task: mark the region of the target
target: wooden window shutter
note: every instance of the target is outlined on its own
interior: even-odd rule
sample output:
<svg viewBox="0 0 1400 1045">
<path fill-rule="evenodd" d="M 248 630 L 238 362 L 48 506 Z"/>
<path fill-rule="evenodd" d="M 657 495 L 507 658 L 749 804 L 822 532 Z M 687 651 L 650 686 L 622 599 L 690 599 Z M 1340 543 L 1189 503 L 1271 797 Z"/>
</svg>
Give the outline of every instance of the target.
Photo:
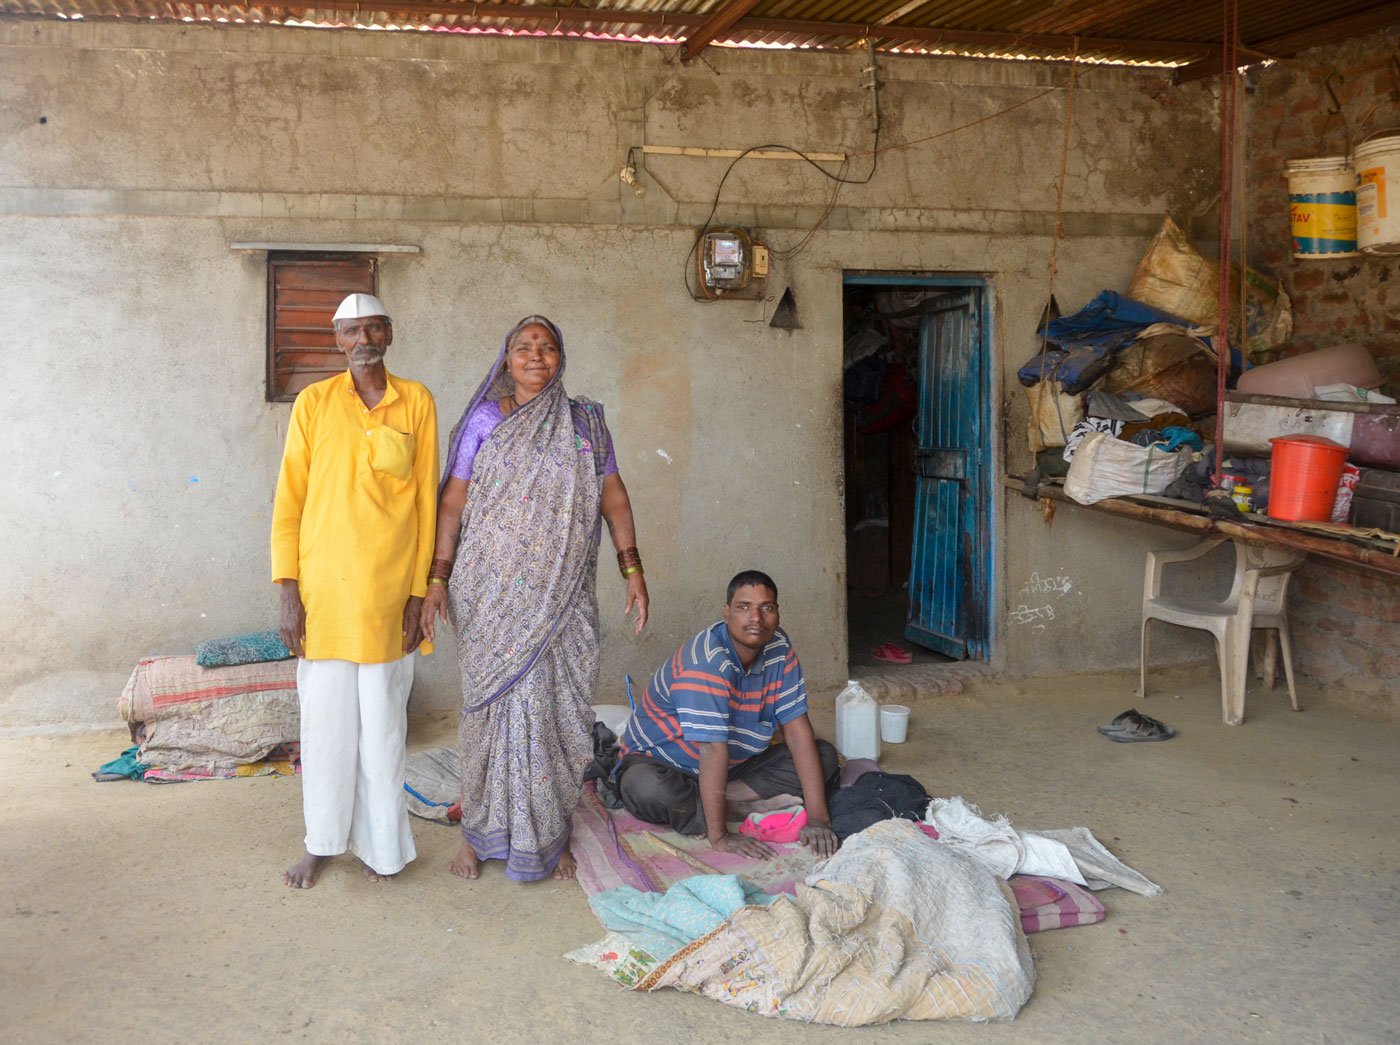
<svg viewBox="0 0 1400 1045">
<path fill-rule="evenodd" d="M 369 255 L 273 253 L 268 258 L 268 313 L 267 400 L 289 402 L 306 386 L 345 370 L 345 361 L 335 344 L 331 317 L 344 296 L 356 292 L 377 294 L 377 258 Z"/>
</svg>

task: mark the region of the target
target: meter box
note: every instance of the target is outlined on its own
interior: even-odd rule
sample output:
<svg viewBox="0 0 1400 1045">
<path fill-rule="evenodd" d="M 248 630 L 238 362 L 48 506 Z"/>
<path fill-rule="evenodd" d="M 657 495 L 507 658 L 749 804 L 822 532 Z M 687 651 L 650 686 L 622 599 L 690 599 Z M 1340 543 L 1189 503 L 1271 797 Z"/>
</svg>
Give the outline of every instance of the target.
<svg viewBox="0 0 1400 1045">
<path fill-rule="evenodd" d="M 723 296 L 749 300 L 764 296 L 769 265 L 769 251 L 764 245 L 755 243 L 747 231 L 739 228 L 712 228 L 704 231 L 696 253 L 700 294 L 706 299 L 713 300 Z"/>
</svg>

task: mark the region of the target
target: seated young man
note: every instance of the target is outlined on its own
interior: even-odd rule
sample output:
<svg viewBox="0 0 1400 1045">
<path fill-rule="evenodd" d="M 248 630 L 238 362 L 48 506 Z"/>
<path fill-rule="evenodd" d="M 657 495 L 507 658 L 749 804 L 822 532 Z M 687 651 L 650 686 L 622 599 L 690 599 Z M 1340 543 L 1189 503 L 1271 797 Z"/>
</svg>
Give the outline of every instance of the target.
<svg viewBox="0 0 1400 1045">
<path fill-rule="evenodd" d="M 778 590 L 771 577 L 758 571 L 745 571 L 730 580 L 722 619 L 696 635 L 655 672 L 621 737 L 617 778 L 623 806 L 640 820 L 667 825 L 681 834 L 706 834 L 714 849 L 759 858 L 774 855 L 768 844 L 728 831 L 726 820 L 741 820 L 750 813 L 803 803 L 809 820 L 799 839 L 822 858 L 834 853 L 838 844 L 831 826 L 825 794 L 839 774 L 836 748 L 815 738 L 807 713 L 805 680 L 792 643 L 779 626 Z"/>
</svg>

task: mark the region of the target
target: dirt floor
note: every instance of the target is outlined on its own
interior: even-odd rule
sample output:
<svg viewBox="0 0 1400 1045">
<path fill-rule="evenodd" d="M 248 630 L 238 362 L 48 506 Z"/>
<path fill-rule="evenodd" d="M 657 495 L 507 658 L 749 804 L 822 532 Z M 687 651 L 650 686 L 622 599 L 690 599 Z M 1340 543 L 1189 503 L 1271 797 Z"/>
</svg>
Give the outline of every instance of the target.
<svg viewBox="0 0 1400 1045">
<path fill-rule="evenodd" d="M 299 852 L 299 781 L 267 778 L 166 786 L 92 782 L 90 772 L 125 746 L 122 733 L 0 739 L 0 1039 L 9 1042 L 161 1040 L 460 1041 L 602 1040 L 959 1042 L 1210 1041 L 1396 1041 L 1400 1022 L 1399 723 L 1364 718 L 1305 689 L 1303 714 L 1290 712 L 1285 694 L 1251 693 L 1244 727 L 1222 726 L 1215 678 L 1203 668 L 1159 675 L 1156 695 L 1140 706 L 1181 731 L 1167 743 L 1117 745 L 1093 729 L 1135 703 L 1127 675 L 968 685 L 966 693 L 916 702 L 909 744 L 886 748 L 885 767 L 918 776 L 934 794 L 960 794 L 1024 827 L 1087 825 L 1120 857 L 1166 888 L 1158 899 L 1107 890 L 1105 923 L 1031 936 L 1039 978 L 1033 997 L 1014 1022 L 990 1026 L 901 1024 L 852 1032 L 767 1021 L 691 995 L 623 993 L 597 973 L 562 960 L 561 953 L 603 935 L 576 883 L 510 884 L 494 864 L 472 885 L 446 871 L 455 831 L 415 820 L 419 858 L 395 883 L 369 884 L 349 857 L 334 861 L 313 890 L 295 893 L 280 884 L 281 869 Z M 450 721 L 417 722 L 411 746 L 427 746 L 451 736 Z M 813 713 L 828 736 L 831 714 Z"/>
</svg>

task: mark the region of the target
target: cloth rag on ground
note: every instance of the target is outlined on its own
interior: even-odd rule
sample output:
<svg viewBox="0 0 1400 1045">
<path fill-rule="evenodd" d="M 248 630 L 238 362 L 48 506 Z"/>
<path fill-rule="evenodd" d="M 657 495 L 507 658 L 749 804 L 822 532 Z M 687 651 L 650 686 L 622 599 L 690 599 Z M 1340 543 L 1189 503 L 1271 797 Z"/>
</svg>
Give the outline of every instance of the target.
<svg viewBox="0 0 1400 1045">
<path fill-rule="evenodd" d="M 743 906 L 716 927 L 662 958 L 653 955 L 623 932 L 566 956 L 602 969 L 631 990 L 675 987 L 765 1016 L 845 1026 L 880 1024 L 896 1019 L 1011 1019 L 1030 996 L 1034 983 L 1034 968 L 1010 890 L 975 860 L 953 848 L 928 840 L 913 823 L 890 819 L 856 835 L 799 886 L 794 897 L 781 896 L 767 906 Z"/>
<path fill-rule="evenodd" d="M 95 781 L 104 782 L 126 779 L 141 780 L 150 766 L 140 762 L 138 756 L 138 746 L 131 746 L 115 759 L 103 764 L 92 774 Z"/>
<path fill-rule="evenodd" d="M 287 660 L 211 668 L 199 667 L 193 655 L 144 658 L 138 662 L 118 702 L 118 712 L 125 721 L 146 723 L 146 736 L 139 753 L 140 760 L 158 770 L 177 774 L 194 773 L 200 778 L 232 775 L 238 766 L 263 761 L 277 745 L 299 741 L 299 709 L 296 686 L 296 660 Z"/>
<path fill-rule="evenodd" d="M 461 783 L 461 756 L 455 747 L 442 747 L 412 753 L 407 756 L 404 790 L 407 796 L 408 813 L 418 817 L 446 824 L 457 820 L 451 813 L 455 808 L 460 817 Z"/>
<path fill-rule="evenodd" d="M 278 629 L 268 629 L 261 631 L 206 640 L 195 647 L 195 659 L 197 664 L 204 667 L 218 667 L 290 659 L 293 655 L 281 640 Z"/>
<path fill-rule="evenodd" d="M 1162 888 L 1118 860 L 1084 827 L 1035 831 L 1017 830 L 1004 816 L 989 820 L 961 797 L 932 799 L 924 819 L 940 832 L 940 843 L 968 854 L 1003 880 L 1019 873 L 1057 878 L 1096 890 L 1117 886 L 1145 896 L 1159 896 Z"/>
</svg>

